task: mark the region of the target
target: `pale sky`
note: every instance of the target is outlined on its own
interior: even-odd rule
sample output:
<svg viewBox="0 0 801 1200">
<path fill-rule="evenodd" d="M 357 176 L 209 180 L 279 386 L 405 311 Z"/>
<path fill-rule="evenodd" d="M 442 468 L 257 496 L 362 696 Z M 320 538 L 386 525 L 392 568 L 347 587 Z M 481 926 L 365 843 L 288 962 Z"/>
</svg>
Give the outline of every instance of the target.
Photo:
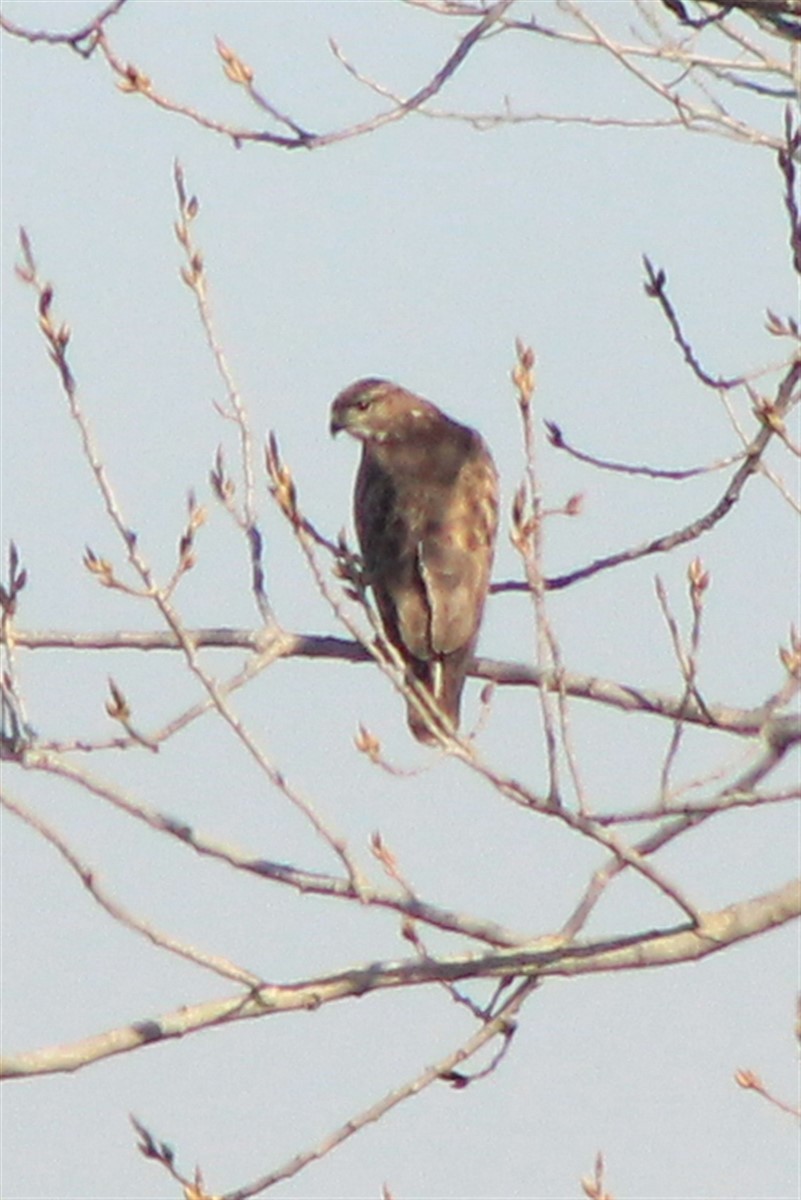
<svg viewBox="0 0 801 1200">
<path fill-rule="evenodd" d="M 643 283 L 642 254 L 667 270 L 671 295 L 707 369 L 730 376 L 780 361 L 786 348 L 764 330 L 764 311 L 798 311 L 778 168 L 771 150 L 683 131 L 531 123 L 487 131 L 418 115 L 361 139 L 310 152 L 231 142 L 119 91 L 100 61 L 2 36 L 3 547 L 13 537 L 30 575 L 18 615 L 20 628 L 95 631 L 162 627 L 148 604 L 99 587 L 80 564 L 84 549 L 123 562 L 36 325 L 35 296 L 13 276 L 21 224 L 72 332 L 71 359 L 84 407 L 129 524 L 162 580 L 171 572 L 190 487 L 209 508 L 195 567 L 176 593 L 187 626 L 255 626 L 243 538 L 211 495 L 207 477 L 219 443 L 236 469 L 236 433 L 214 408 L 224 394 L 180 268 L 172 171 L 177 157 L 201 206 L 194 233 L 205 255 L 215 325 L 259 440 L 275 429 L 306 513 L 330 538 L 348 528 L 357 446 L 327 433 L 331 398 L 360 375 L 391 377 L 482 431 L 500 467 L 504 514 L 495 579 L 522 577 L 508 534 L 508 509 L 524 470 L 518 416 L 509 379 L 516 336 L 534 346 L 538 367 L 537 413 L 598 457 L 675 470 L 734 455 L 741 446 L 718 396 L 693 378 Z M 748 1066 L 791 1102 L 798 1072 L 792 1017 L 799 972 L 797 927 L 787 927 L 690 966 L 547 982 L 527 1004 L 509 1055 L 492 1076 L 461 1091 L 435 1085 L 274 1191 L 278 1197 L 368 1200 L 386 1183 L 396 1197 L 558 1200 L 576 1196 L 600 1149 L 617 1200 L 791 1200 L 800 1180 L 794 1120 L 733 1084 L 734 1070 Z M 200 1162 L 212 1192 L 238 1187 L 303 1150 L 469 1036 L 474 1024 L 441 987 L 419 987 L 198 1034 L 62 1075 L 5 1084 L 2 1111 L 4 1200 L 160 1200 L 178 1193 L 162 1170 L 136 1153 L 128 1112 L 173 1146 L 185 1172 Z M 285 661 L 236 696 L 235 706 L 270 756 L 380 879 L 368 842 L 377 829 L 422 897 L 540 936 L 560 928 L 602 857 L 563 825 L 513 807 L 478 778 L 412 743 L 397 694 L 375 668 L 332 661 Z M 680 696 L 683 685 L 653 584 L 659 573 L 684 632 L 690 628 L 686 567 L 699 554 L 711 575 L 698 683 L 705 699 L 746 708 L 763 702 L 784 680 L 777 652 L 797 614 L 798 523 L 779 491 L 762 477 L 709 537 L 551 594 L 549 611 L 567 669 Z M 237 49 L 272 102 L 318 133 L 373 114 L 386 103 L 346 75 L 327 47 L 330 36 L 365 74 L 407 95 L 432 75 L 470 25 L 392 1 L 205 3 L 142 0 L 108 25 L 115 53 L 149 73 L 158 89 L 222 120 L 260 127 L 264 120 L 222 76 L 213 36 Z M 395 916 L 299 895 L 202 859 L 71 786 L 6 768 L 8 791 L 58 828 L 119 901 L 170 934 L 279 983 L 411 954 Z M 154 948 L 103 914 L 51 846 L 8 815 L 3 823 L 3 1040 L 8 1053 L 67 1043 L 232 991 L 233 985 Z M 72 757 L 81 766 L 221 841 L 312 870 L 335 871 L 330 853 L 209 715 L 160 749 Z M 588 50 L 521 34 L 488 41 L 435 102 L 440 110 L 533 111 L 662 118 L 667 111 L 615 63 Z M 600 472 L 550 448 L 541 437 L 538 462 L 548 508 L 583 493 L 583 515 L 547 523 L 546 570 L 553 575 L 681 526 L 712 506 L 725 487 L 726 471 L 678 484 Z M 141 728 L 156 729 L 200 694 L 177 656 L 17 651 L 32 726 L 43 739 L 108 739 L 107 676 L 122 686 Z M 798 815 L 784 806 L 730 813 L 680 840 L 657 861 L 699 907 L 715 909 L 781 885 L 798 869 Z M 584 786 L 599 811 L 653 804 L 672 726 L 576 701 L 569 711 Z M 261 470 L 257 482 L 270 602 L 288 630 L 342 634 L 269 497 Z M 498 688 L 478 744 L 488 762 L 539 792 L 548 786 L 540 711 L 533 688 Z M 628 874 L 611 886 L 583 935 L 596 937 L 676 924 L 676 907 Z M 531 664 L 535 641 L 530 600 L 508 593 L 490 598 L 479 651 L 488 657 Z M 744 756 L 754 745 L 690 732 L 676 772 L 686 782 Z M 6 3 L 3 15 L 28 27 L 71 29 L 97 11 L 94 3 Z M 404 781 L 374 768 L 352 746 L 359 721 L 378 734 L 392 763 L 424 771 Z M 634 10 L 628 0 L 592 0 L 584 7 L 627 40 Z M 740 111 L 776 136 L 782 129 L 782 104 L 742 97 Z M 793 490 L 799 461 L 775 450 L 768 460 Z M 241 659 L 215 651 L 203 659 L 211 670 L 231 674 Z M 514 7 L 562 25 L 550 0 Z M 476 720 L 480 686 L 468 682 L 464 722 Z M 431 951 L 464 949 L 465 942 L 430 934 Z M 754 421 L 740 395 L 735 413 L 752 436 Z"/>
</svg>

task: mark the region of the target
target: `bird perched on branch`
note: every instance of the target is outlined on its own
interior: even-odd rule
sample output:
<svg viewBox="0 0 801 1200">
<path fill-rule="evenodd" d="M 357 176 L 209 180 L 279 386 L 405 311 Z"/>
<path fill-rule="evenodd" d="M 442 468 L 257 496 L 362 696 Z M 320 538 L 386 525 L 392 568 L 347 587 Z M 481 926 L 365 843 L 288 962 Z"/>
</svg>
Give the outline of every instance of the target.
<svg viewBox="0 0 801 1200">
<path fill-rule="evenodd" d="M 354 382 L 337 396 L 331 408 L 331 433 L 346 431 L 362 442 L 362 456 L 355 484 L 354 517 L 368 584 L 372 587 L 387 639 L 401 652 L 411 675 L 425 686 L 445 720 L 445 728 L 458 726 L 461 695 L 467 670 L 474 652 L 490 580 L 498 518 L 498 477 L 490 452 L 478 432 L 449 418 L 431 403 L 390 382 L 372 377 Z M 436 741 L 437 716 L 425 717 L 410 700 L 407 719 L 412 732 L 420 741 Z"/>
</svg>

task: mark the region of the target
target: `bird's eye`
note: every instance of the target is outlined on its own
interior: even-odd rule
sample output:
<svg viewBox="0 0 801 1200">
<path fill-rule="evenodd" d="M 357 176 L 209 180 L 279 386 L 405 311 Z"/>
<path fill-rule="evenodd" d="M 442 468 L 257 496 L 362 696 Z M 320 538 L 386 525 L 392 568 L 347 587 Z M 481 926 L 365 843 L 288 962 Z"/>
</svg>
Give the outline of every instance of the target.
<svg viewBox="0 0 801 1200">
<path fill-rule="evenodd" d="M 371 399 L 370 395 L 361 395 L 355 399 L 355 405 L 360 411 L 364 411 L 369 407 Z"/>
</svg>

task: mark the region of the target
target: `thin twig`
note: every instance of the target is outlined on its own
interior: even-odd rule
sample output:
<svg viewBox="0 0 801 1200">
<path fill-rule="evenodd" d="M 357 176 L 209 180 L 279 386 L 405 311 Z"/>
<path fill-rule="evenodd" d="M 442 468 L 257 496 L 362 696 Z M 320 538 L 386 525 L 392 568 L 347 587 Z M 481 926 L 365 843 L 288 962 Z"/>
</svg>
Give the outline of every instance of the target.
<svg viewBox="0 0 801 1200">
<path fill-rule="evenodd" d="M 235 964 L 226 958 L 197 949 L 156 928 L 150 923 L 135 915 L 113 898 L 101 883 L 94 869 L 81 860 L 60 832 L 28 808 L 5 793 L 1 793 L 0 798 L 3 807 L 17 816 L 54 847 L 77 875 L 95 902 L 117 922 L 144 937 L 154 945 L 198 966 L 205 968 L 224 978 L 243 984 L 252 989 L 263 985 L 265 981 L 260 977 Z"/>
<path fill-rule="evenodd" d="M 217 336 L 211 311 L 204 257 L 192 238 L 192 227 L 199 211 L 197 196 L 188 194 L 183 170 L 177 159 L 174 165 L 174 180 L 180 216 L 175 228 L 177 238 L 184 252 L 186 262 L 181 272 L 182 278 L 194 295 L 198 313 L 207 343 L 226 392 L 230 414 L 238 430 L 240 446 L 240 464 L 244 486 L 244 497 L 241 514 L 233 502 L 233 486 L 223 479 L 221 451 L 211 478 L 215 491 L 246 536 L 250 556 L 252 593 L 264 625 L 275 625 L 275 619 L 265 593 L 262 553 L 262 536 L 257 523 L 255 496 L 253 439 L 247 411 L 229 365 L 225 352 Z"/>
<path fill-rule="evenodd" d="M 545 605 L 544 579 L 544 522 L 543 505 L 536 464 L 536 439 L 531 407 L 535 391 L 534 352 L 519 340 L 516 347 L 517 361 L 511 374 L 522 422 L 525 459 L 526 482 L 517 492 L 513 506 L 512 525 L 512 540 L 522 559 L 535 616 L 536 665 L 540 671 L 546 671 L 558 680 L 561 675 L 561 662 Z M 558 808 L 562 803 L 560 786 L 556 710 L 550 690 L 542 689 L 538 693 L 542 716 L 548 769 L 548 805 Z"/>
<path fill-rule="evenodd" d="M 118 787 L 50 752 L 31 747 L 20 759 L 21 767 L 65 779 L 161 834 L 175 839 L 198 854 L 226 864 L 261 879 L 293 888 L 301 894 L 351 901 L 358 899 L 361 903 L 396 912 L 409 919 L 429 924 L 444 931 L 479 940 L 493 946 L 516 946 L 531 943 L 531 936 L 512 931 L 494 922 L 455 912 L 420 899 L 365 883 L 358 893 L 349 878 L 330 875 L 297 867 L 248 852 L 203 834 L 182 819 L 135 800 Z"/>
<path fill-rule="evenodd" d="M 643 259 L 647 277 L 645 288 L 646 294 L 657 301 L 671 329 L 675 341 L 681 350 L 685 360 L 701 383 L 717 391 L 729 390 L 742 386 L 746 379 L 741 375 L 729 378 L 711 376 L 702 366 L 690 342 L 684 333 L 678 316 L 666 289 L 667 277 L 664 270 L 655 268 L 648 257 L 644 254 Z"/>
<path fill-rule="evenodd" d="M 84 456 L 90 467 L 107 512 L 124 545 L 129 563 L 144 587 L 144 593 L 155 605 L 180 645 L 190 671 L 213 701 L 214 707 L 269 780 L 303 816 L 344 865 L 354 889 L 358 892 L 364 882 L 361 872 L 344 839 L 330 828 L 313 806 L 274 764 L 229 703 L 225 689 L 202 667 L 195 644 L 163 589 L 157 585 L 149 565 L 139 549 L 137 536 L 126 522 L 107 475 L 105 467 L 79 402 L 76 383 L 67 358 L 70 331 L 66 323 L 57 328 L 51 316 L 53 289 L 39 278 L 28 235 L 22 230 L 21 239 L 24 263 L 18 270 L 20 278 L 34 288 L 39 298 L 39 326 L 51 352 L 51 358 L 58 372 L 72 418 L 79 431 Z"/>
<path fill-rule="evenodd" d="M 248 142 L 264 143 L 287 149 L 316 149 L 369 134 L 416 111 L 440 91 L 455 74 L 473 49 L 497 23 L 511 4 L 513 0 L 500 0 L 490 8 L 482 11 L 480 19 L 460 40 L 441 68 L 420 88 L 408 98 L 387 111 L 361 122 L 322 134 L 311 133 L 274 106 L 252 87 L 252 77 L 248 78 L 250 69 L 234 55 L 235 64 L 228 62 L 237 78 L 230 77 L 233 82 L 246 85 L 252 99 L 258 107 L 280 122 L 290 132 L 282 133 L 235 126 L 208 116 L 189 105 L 174 101 L 156 89 L 148 75 L 134 64 L 124 61 L 114 52 L 104 31 L 98 31 L 97 45 L 124 91 L 142 96 L 161 109 L 183 116 L 209 131 L 226 135 L 238 146 Z"/>
<path fill-rule="evenodd" d="M 516 1017 L 525 1002 L 537 986 L 537 980 L 525 980 L 512 993 L 496 1016 L 486 1022 L 483 1027 L 459 1047 L 358 1114 L 352 1117 L 312 1147 L 294 1156 L 285 1163 L 243 1186 L 223 1194 L 218 1200 L 247 1200 L 296 1175 L 310 1163 L 320 1159 L 368 1125 L 381 1119 L 386 1113 L 438 1081 L 449 1082 L 456 1086 L 464 1086 L 470 1081 L 463 1076 L 455 1078 L 456 1068 L 471 1058 L 485 1046 L 497 1038 L 502 1038 L 501 1051 L 490 1066 L 494 1069 L 508 1045 L 516 1027 Z"/>
<path fill-rule="evenodd" d="M 685 686 L 681 713 L 677 716 L 660 774 L 659 805 L 665 805 L 669 790 L 671 770 L 678 754 L 686 726 L 683 717 L 684 708 L 693 700 L 703 711 L 706 705 L 696 685 L 698 651 L 700 646 L 701 621 L 703 609 L 703 595 L 709 583 L 709 576 L 703 569 L 700 559 L 695 559 L 688 572 L 693 613 L 693 622 L 689 647 L 685 648 L 676 619 L 671 610 L 663 581 L 658 575 L 655 582 L 658 601 L 670 634 L 674 652 Z"/>
<path fill-rule="evenodd" d="M 600 458 L 572 446 L 565 438 L 560 426 L 550 420 L 545 422 L 549 443 L 556 448 L 562 450 L 575 459 L 586 463 L 599 469 L 618 473 L 672 481 L 683 481 L 687 479 L 715 472 L 730 466 L 744 458 L 743 452 L 723 458 L 704 466 L 679 469 L 656 468 L 643 465 L 634 465 Z"/>
<path fill-rule="evenodd" d="M 771 1093 L 758 1075 L 750 1070 L 739 1069 L 735 1074 L 735 1081 L 743 1090 L 751 1090 L 760 1095 L 772 1105 L 782 1111 L 797 1118 L 801 1118 L 801 1106 L 789 1104 Z"/>
<path fill-rule="evenodd" d="M 658 553 L 665 553 L 702 536 L 723 520 L 737 503 L 747 482 L 761 470 L 761 461 L 765 450 L 776 433 L 771 422 L 765 422 L 747 447 L 744 460 L 735 472 L 721 497 L 711 509 L 682 528 L 627 549 L 601 558 L 563 575 L 546 578 L 544 584 L 547 589 L 558 590 L 592 577 L 602 571 Z M 797 400 L 796 389 L 801 379 L 801 358 L 791 363 L 779 387 L 773 410 L 779 419 Z M 493 585 L 492 592 L 528 590 L 528 583 L 521 581 L 508 581 Z"/>
<path fill-rule="evenodd" d="M 0 14 L 0 26 L 6 33 L 32 43 L 43 42 L 53 45 L 65 44 L 85 58 L 89 57 L 96 48 L 98 37 L 107 21 L 122 9 L 128 0 L 113 0 L 89 22 L 71 33 L 60 33 L 44 30 L 37 31 L 23 28 Z"/>
<path fill-rule="evenodd" d="M 794 124 L 793 109 L 788 105 L 785 115 L 785 145 L 778 151 L 778 161 L 785 183 L 784 199 L 789 223 L 789 239 L 793 264 L 796 272 L 801 276 L 801 212 L 796 184 L 796 161 L 801 143 L 801 124 L 797 117 Z"/>
</svg>

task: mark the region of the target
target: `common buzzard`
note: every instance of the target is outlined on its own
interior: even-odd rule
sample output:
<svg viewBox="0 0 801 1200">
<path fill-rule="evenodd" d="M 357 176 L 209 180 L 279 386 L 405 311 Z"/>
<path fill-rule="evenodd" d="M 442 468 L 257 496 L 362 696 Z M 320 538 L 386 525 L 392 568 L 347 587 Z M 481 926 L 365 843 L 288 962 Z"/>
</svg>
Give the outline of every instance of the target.
<svg viewBox="0 0 801 1200">
<path fill-rule="evenodd" d="M 362 456 L 355 485 L 354 516 L 367 578 L 375 596 L 387 639 L 401 652 L 412 675 L 426 686 L 446 719 L 445 727 L 458 727 L 461 694 L 468 666 L 473 655 L 490 580 L 498 516 L 498 477 L 490 452 L 478 432 L 451 419 L 432 404 L 393 383 L 371 377 L 353 383 L 337 396 L 331 409 L 331 433 L 345 430 L 362 442 Z M 425 719 L 412 704 L 408 704 L 408 723 L 413 734 L 421 741 L 436 741 L 431 718 Z"/>
</svg>

